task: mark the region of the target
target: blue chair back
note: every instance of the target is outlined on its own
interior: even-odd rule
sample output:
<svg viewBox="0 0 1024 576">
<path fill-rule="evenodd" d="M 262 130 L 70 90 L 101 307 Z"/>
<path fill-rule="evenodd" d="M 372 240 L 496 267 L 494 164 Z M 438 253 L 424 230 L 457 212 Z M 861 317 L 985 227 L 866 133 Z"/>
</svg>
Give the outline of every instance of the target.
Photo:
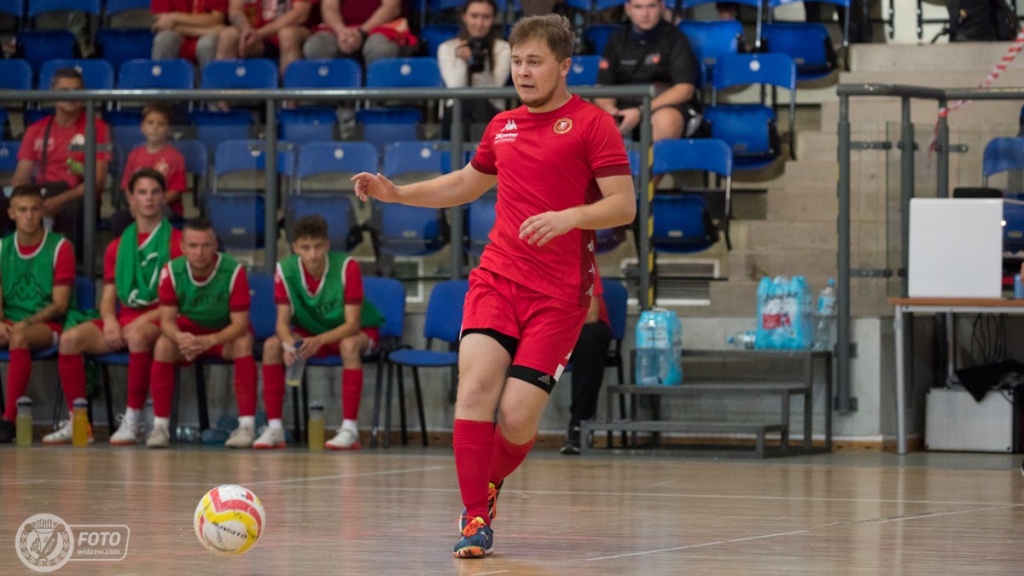
<svg viewBox="0 0 1024 576">
<path fill-rule="evenodd" d="M 151 10 L 151 0 L 106 0 L 105 7 L 105 13 L 108 18 L 125 12 L 136 10 Z"/>
<path fill-rule="evenodd" d="M 773 53 L 779 53 L 787 55 L 793 60 L 796 67 L 797 80 L 810 80 L 827 76 L 837 69 L 838 64 L 830 35 L 824 24 L 815 22 L 801 22 L 797 23 L 771 23 L 763 25 L 762 34 L 763 47 Z"/>
<path fill-rule="evenodd" d="M 190 113 L 189 117 L 196 130 L 196 137 L 212 155 L 216 151 L 218 144 L 228 140 L 244 140 L 249 138 L 252 122 L 252 115 L 246 110 L 213 111 L 195 110 Z"/>
<path fill-rule="evenodd" d="M 220 143 L 216 149 L 214 164 L 214 178 L 219 177 L 235 172 L 264 170 L 266 157 L 264 140 L 229 140 Z M 294 152 L 290 150 L 278 150 L 277 170 L 279 174 L 290 175 L 294 173 Z M 214 192 L 220 191 L 215 179 Z"/>
<path fill-rule="evenodd" d="M 20 141 L 13 140 L 11 141 L 0 141 L 0 172 L 14 172 L 17 166 L 18 161 L 17 157 L 20 146 Z"/>
<path fill-rule="evenodd" d="M 720 57 L 716 62 L 716 66 L 713 78 L 713 86 L 717 89 L 753 84 L 773 85 L 791 90 L 796 90 L 796 68 L 791 58 L 785 54 L 765 53 L 758 54 L 727 54 Z"/>
<path fill-rule="evenodd" d="M 482 254 L 484 248 L 489 242 L 489 234 L 494 225 L 496 217 L 496 206 L 498 197 L 496 192 L 489 191 L 466 205 L 466 222 L 465 227 L 466 235 L 465 252 L 478 256 Z"/>
<path fill-rule="evenodd" d="M 382 58 L 374 61 L 368 66 L 366 74 L 366 87 L 373 88 L 445 87 L 436 58 L 424 57 L 408 57 L 404 58 Z"/>
<path fill-rule="evenodd" d="M 396 108 L 363 109 L 356 112 L 356 121 L 363 126 L 363 138 L 377 149 L 379 154 L 383 154 L 386 146 L 395 142 L 416 140 L 418 136 L 417 126 L 423 117 L 418 109 L 406 107 Z"/>
<path fill-rule="evenodd" d="M 598 55 L 577 55 L 572 57 L 572 63 L 566 80 L 569 85 L 582 85 L 587 86 L 596 84 L 597 80 L 599 67 L 602 57 Z"/>
<path fill-rule="evenodd" d="M 627 314 L 628 292 L 625 286 L 621 281 L 612 279 L 602 278 L 603 297 L 607 309 L 612 337 L 614 340 L 622 340 L 625 338 L 627 326 Z"/>
<path fill-rule="evenodd" d="M 458 36 L 460 29 L 458 24 L 447 24 L 438 23 L 426 25 L 422 28 L 419 35 L 420 40 L 425 44 L 427 48 L 426 53 L 428 57 L 436 58 L 437 54 L 438 48 L 443 42 Z"/>
<path fill-rule="evenodd" d="M 14 58 L 16 59 L 0 59 L 0 88 L 12 90 L 28 90 L 32 89 L 32 68 L 26 60 Z"/>
<path fill-rule="evenodd" d="M 251 299 L 250 306 L 250 324 L 252 328 L 254 338 L 261 342 L 274 335 L 276 330 L 276 316 L 277 308 L 274 298 L 274 279 L 272 274 L 249 273 L 248 278 Z"/>
<path fill-rule="evenodd" d="M 324 174 L 335 173 L 352 175 L 361 172 L 375 173 L 378 168 L 378 161 L 376 149 L 370 144 L 365 142 L 311 142 L 301 146 L 297 162 L 296 174 L 298 191 L 301 192 L 302 178 Z"/>
<path fill-rule="evenodd" d="M 76 276 L 74 287 L 75 307 L 79 310 L 85 311 L 96 309 L 96 289 L 94 280 L 83 276 Z"/>
<path fill-rule="evenodd" d="M 983 153 L 983 159 L 982 174 L 985 185 L 989 176 L 1011 170 L 1024 169 L 1024 137 L 1001 137 L 990 140 L 985 146 Z"/>
<path fill-rule="evenodd" d="M 199 176 L 205 176 L 207 172 L 208 162 L 208 152 L 204 144 L 197 140 L 180 140 L 176 141 L 172 141 L 172 145 L 183 155 L 185 162 L 185 169 L 187 173 Z"/>
<path fill-rule="evenodd" d="M 468 280 L 457 279 L 437 283 L 431 291 L 425 316 L 424 337 L 428 339 L 437 339 L 452 344 L 458 342 L 462 326 L 463 308 L 466 295 L 468 291 Z"/>
<path fill-rule="evenodd" d="M 153 33 L 147 29 L 119 29 L 105 28 L 96 31 L 96 45 L 102 55 L 115 69 L 119 69 L 124 62 L 134 59 L 143 59 L 148 58 L 152 55 Z"/>
<path fill-rule="evenodd" d="M 748 167 L 765 159 L 769 161 L 780 154 L 772 137 L 776 116 L 773 110 L 765 106 L 751 105 L 749 106 L 730 106 L 708 107 L 705 111 L 705 119 L 710 126 L 712 138 L 723 140 L 729 143 L 734 155 L 736 163 Z"/>
<path fill-rule="evenodd" d="M 414 174 L 418 177 L 425 174 L 438 175 L 448 172 L 451 167 L 450 152 L 447 148 L 447 143 L 443 141 L 409 141 L 389 143 L 385 148 L 382 171 L 385 176 L 392 178 L 410 174 Z"/>
<path fill-rule="evenodd" d="M 713 139 L 672 139 L 659 141 L 654 144 L 652 172 L 656 175 L 664 174 L 675 171 L 697 170 L 715 173 L 722 176 L 732 176 L 732 150 L 725 141 Z"/>
<path fill-rule="evenodd" d="M 108 90 L 114 88 L 114 70 L 110 63 L 105 60 L 97 59 L 52 59 L 45 62 L 40 69 L 38 89 L 48 89 L 54 72 L 59 69 L 70 67 L 79 71 L 83 76 L 85 89 L 92 90 Z"/>
<path fill-rule="evenodd" d="M 74 35 L 68 30 L 24 30 L 17 33 L 16 41 L 24 58 L 37 74 L 45 62 L 56 59 L 74 59 L 77 46 L 77 41 Z"/>
<path fill-rule="evenodd" d="M 208 63 L 202 70 L 201 87 L 205 89 L 265 89 L 276 88 L 278 84 L 277 67 L 272 60 L 264 58 L 251 58 L 247 59 L 219 60 Z"/>
<path fill-rule="evenodd" d="M 279 139 L 296 144 L 301 144 L 318 141 L 330 141 L 335 139 L 335 129 L 338 123 L 336 112 L 333 108 L 310 108 L 287 109 L 278 111 Z"/>
<path fill-rule="evenodd" d="M 0 14 L 5 14 L 11 16 L 20 21 L 25 15 L 25 0 L 0 0 Z"/>
<path fill-rule="evenodd" d="M 610 37 L 617 31 L 625 28 L 624 24 L 591 24 L 584 29 L 584 36 L 589 43 L 594 54 L 599 55 L 603 55 L 604 46 L 606 45 Z"/>
<path fill-rule="evenodd" d="M 133 59 L 123 62 L 119 68 L 118 81 L 118 87 L 122 89 L 155 89 L 190 90 L 194 88 L 195 73 L 192 64 L 184 59 L 154 60 L 146 59 Z"/>
<path fill-rule="evenodd" d="M 210 221 L 223 250 L 237 249 L 242 250 L 261 248 L 264 244 L 265 232 L 265 200 L 261 193 L 248 192 L 227 194 L 208 194 L 204 196 L 203 202 L 206 214 L 210 214 Z"/>
<path fill-rule="evenodd" d="M 714 73 L 714 67 L 720 57 L 729 54 L 737 54 L 745 50 L 743 25 L 738 21 L 733 20 L 703 21 L 685 20 L 680 22 L 678 26 L 687 38 L 698 62 L 702 63 L 708 76 L 705 80 L 709 80 Z"/>
<path fill-rule="evenodd" d="M 398 342 L 403 338 L 404 332 L 406 304 L 406 293 L 404 285 L 401 281 L 395 279 L 371 276 L 363 276 L 363 282 L 364 296 L 374 304 L 383 315 L 385 321 L 379 332 L 381 339 L 390 339 Z"/>
<path fill-rule="evenodd" d="M 324 88 L 358 88 L 362 86 L 362 70 L 358 61 L 347 58 L 321 59 L 297 60 L 291 63 L 285 71 L 282 81 L 285 88 L 305 89 Z"/>
</svg>

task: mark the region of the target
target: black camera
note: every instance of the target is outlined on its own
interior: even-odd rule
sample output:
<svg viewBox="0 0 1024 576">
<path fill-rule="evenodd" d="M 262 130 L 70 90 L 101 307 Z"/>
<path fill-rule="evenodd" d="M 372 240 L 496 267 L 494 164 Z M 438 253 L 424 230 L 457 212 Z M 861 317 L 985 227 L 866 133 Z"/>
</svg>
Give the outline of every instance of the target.
<svg viewBox="0 0 1024 576">
<path fill-rule="evenodd" d="M 489 42 L 487 38 L 469 38 L 467 44 L 470 49 L 470 58 L 468 62 L 468 70 L 472 73 L 479 73 L 484 71 L 489 54 Z"/>
</svg>

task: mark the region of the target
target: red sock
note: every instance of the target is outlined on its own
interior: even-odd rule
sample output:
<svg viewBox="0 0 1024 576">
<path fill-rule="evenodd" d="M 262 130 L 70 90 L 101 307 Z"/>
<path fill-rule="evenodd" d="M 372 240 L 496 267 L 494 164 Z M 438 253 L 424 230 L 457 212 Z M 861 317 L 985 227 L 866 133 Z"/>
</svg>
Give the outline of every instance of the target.
<svg viewBox="0 0 1024 576">
<path fill-rule="evenodd" d="M 509 475 L 518 468 L 534 445 L 536 440 L 536 435 L 527 442 L 519 445 L 511 443 L 502 433 L 500 426 L 495 426 L 494 433 L 494 453 L 490 471 L 490 477 L 489 481 L 497 486 Z"/>
<path fill-rule="evenodd" d="M 9 353 L 8 377 L 6 402 L 3 419 L 11 421 L 15 420 L 17 412 L 17 407 L 16 403 L 18 398 L 25 395 L 31 377 L 31 357 L 28 349 L 11 349 Z"/>
<path fill-rule="evenodd" d="M 283 405 L 285 390 L 285 369 L 283 364 L 270 365 L 264 363 L 263 368 L 263 399 L 268 419 L 282 419 L 283 411 Z"/>
<path fill-rule="evenodd" d="M 359 411 L 363 387 L 363 370 L 361 369 L 343 369 L 342 374 L 342 407 L 343 419 L 350 420 L 357 420 Z"/>
<path fill-rule="evenodd" d="M 146 398 L 149 392 L 151 370 L 153 361 L 151 352 L 130 352 L 127 373 L 127 388 L 128 392 L 127 407 L 140 411 L 144 410 Z"/>
<path fill-rule="evenodd" d="M 466 515 L 471 518 L 479 517 L 489 524 L 490 520 L 488 512 L 488 484 L 494 450 L 494 422 L 488 422 L 456 419 L 454 423 L 453 442 L 456 468 L 462 499 L 467 511 Z"/>
<path fill-rule="evenodd" d="M 86 397 L 86 377 L 85 372 L 84 359 L 81 354 L 59 354 L 58 359 L 58 371 L 63 391 L 70 411 L 73 407 L 73 400 L 77 398 L 82 398 Z"/>
<path fill-rule="evenodd" d="M 150 388 L 153 401 L 153 417 L 169 418 L 171 414 L 175 383 L 175 364 L 153 360 L 151 368 Z"/>
<path fill-rule="evenodd" d="M 256 411 L 257 397 L 256 383 L 257 379 L 256 364 L 252 356 L 234 359 L 234 387 L 240 416 L 254 416 Z"/>
</svg>

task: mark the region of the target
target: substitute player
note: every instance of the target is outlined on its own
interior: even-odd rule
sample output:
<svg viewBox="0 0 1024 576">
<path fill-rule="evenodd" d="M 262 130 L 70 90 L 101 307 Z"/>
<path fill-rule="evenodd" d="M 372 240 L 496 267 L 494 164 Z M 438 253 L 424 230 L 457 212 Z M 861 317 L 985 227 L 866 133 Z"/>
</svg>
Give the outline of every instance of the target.
<svg viewBox="0 0 1024 576">
<path fill-rule="evenodd" d="M 175 385 L 174 368 L 178 362 L 191 362 L 204 356 L 234 360 L 234 387 L 239 413 L 239 426 L 231 434 L 225 445 L 231 448 L 249 448 L 254 440 L 256 397 L 256 368 L 252 353 L 253 341 L 249 325 L 250 294 L 245 269 L 229 255 L 217 251 L 217 238 L 209 222 L 202 217 L 187 222 L 182 233 L 182 256 L 171 260 L 162 270 L 158 288 L 161 334 L 154 347 L 151 380 L 154 415 L 153 427 L 147 438 L 147 447 L 160 448 L 169 446 L 169 421 Z"/>
<path fill-rule="evenodd" d="M 265 341 L 263 349 L 264 400 L 269 425 L 252 446 L 258 449 L 285 448 L 285 439 L 282 418 L 282 410 L 285 387 L 285 368 L 297 360 L 340 354 L 343 363 L 341 379 L 343 422 L 336 436 L 324 444 L 326 448 L 334 450 L 355 450 L 361 447 L 357 425 L 357 420 L 363 385 L 362 355 L 370 353 L 379 342 L 379 329 L 384 320 L 379 310 L 363 297 L 362 277 L 358 263 L 343 253 L 330 251 L 327 223 L 320 215 L 301 217 L 296 223 L 292 245 L 293 254 L 278 263 L 275 278 L 275 300 L 277 307 L 276 334 Z"/>
<path fill-rule="evenodd" d="M 478 268 L 470 273 L 459 353 L 459 381 L 453 437 L 456 466 L 465 513 L 459 523 L 461 538 L 453 550 L 456 557 L 479 557 L 492 552 L 494 505 L 503 480 L 520 465 L 535 442 L 540 416 L 576 342 L 595 290 L 594 230 L 629 224 L 635 215 L 634 191 L 623 141 L 611 116 L 569 92 L 566 85 L 575 39 L 568 20 L 556 14 L 523 18 L 510 34 L 513 82 L 523 106 L 497 115 L 488 126 L 473 161 L 463 169 L 431 180 L 398 187 L 382 176 L 363 173 L 354 176 L 357 196 L 427 207 L 448 207 L 472 201 L 496 184 L 501 191 L 496 209 L 496 220 Z"/>
<path fill-rule="evenodd" d="M 122 235 L 108 245 L 104 257 L 104 277 L 98 318 L 66 330 L 61 336 L 58 369 L 65 398 L 85 397 L 86 381 L 83 354 L 106 354 L 127 348 L 129 355 L 127 371 L 127 406 L 118 428 L 110 437 L 111 445 L 134 445 L 144 440 L 142 416 L 149 386 L 153 347 L 160 334 L 157 288 L 161 269 L 172 259 L 181 255 L 181 234 L 163 215 L 165 200 L 165 180 L 160 172 L 152 168 L 141 168 L 128 179 L 126 189 L 129 208 L 135 218 Z M 71 442 L 71 426 L 44 437 L 47 444 L 63 444 Z"/>
<path fill-rule="evenodd" d="M 10 355 L 7 376 L 6 401 L 0 425 L 0 443 L 10 443 L 15 436 L 16 401 L 25 394 L 31 375 L 31 351 L 56 345 L 62 330 L 62 323 L 71 303 L 75 278 L 75 259 L 73 247 L 66 238 L 43 227 L 43 196 L 39 186 L 24 185 L 15 187 L 11 195 L 8 214 L 15 225 L 15 231 L 0 240 L 0 348 L 8 348 Z M 80 396 L 66 398 L 70 412 L 73 400 Z M 62 426 L 70 427 L 70 421 Z"/>
</svg>

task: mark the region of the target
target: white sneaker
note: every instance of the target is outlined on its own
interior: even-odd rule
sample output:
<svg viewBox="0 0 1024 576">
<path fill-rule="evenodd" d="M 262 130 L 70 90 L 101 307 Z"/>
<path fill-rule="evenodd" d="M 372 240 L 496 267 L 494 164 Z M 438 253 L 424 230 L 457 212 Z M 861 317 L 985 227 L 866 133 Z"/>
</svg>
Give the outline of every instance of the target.
<svg viewBox="0 0 1024 576">
<path fill-rule="evenodd" d="M 331 450 L 359 450 L 361 447 L 358 431 L 353 430 L 346 428 L 341 428 L 333 439 L 325 442 L 325 447 Z"/>
<path fill-rule="evenodd" d="M 281 449 L 286 448 L 285 432 L 283 428 L 273 428 L 266 426 L 259 438 L 251 445 L 255 449 Z"/>
<path fill-rule="evenodd" d="M 42 440 L 44 444 L 53 445 L 71 444 L 73 436 L 73 426 L 71 420 L 62 420 L 59 424 L 58 428 L 53 432 L 44 436 Z M 87 442 L 93 443 L 93 434 L 90 424 L 87 431 Z"/>
<path fill-rule="evenodd" d="M 252 446 L 254 438 L 254 432 L 252 428 L 243 426 L 238 426 L 231 434 L 229 438 L 225 443 L 225 446 L 229 448 L 249 448 Z"/>
<path fill-rule="evenodd" d="M 109 439 L 110 444 L 116 446 L 122 446 L 135 445 L 144 441 L 143 429 L 137 425 L 131 424 L 124 416 L 119 414 L 116 419 L 120 422 L 118 429 Z"/>
<path fill-rule="evenodd" d="M 152 448 L 167 448 L 170 444 L 170 436 L 168 428 L 164 425 L 159 425 L 154 423 L 152 430 L 149 433 L 146 442 L 147 447 Z"/>
</svg>

